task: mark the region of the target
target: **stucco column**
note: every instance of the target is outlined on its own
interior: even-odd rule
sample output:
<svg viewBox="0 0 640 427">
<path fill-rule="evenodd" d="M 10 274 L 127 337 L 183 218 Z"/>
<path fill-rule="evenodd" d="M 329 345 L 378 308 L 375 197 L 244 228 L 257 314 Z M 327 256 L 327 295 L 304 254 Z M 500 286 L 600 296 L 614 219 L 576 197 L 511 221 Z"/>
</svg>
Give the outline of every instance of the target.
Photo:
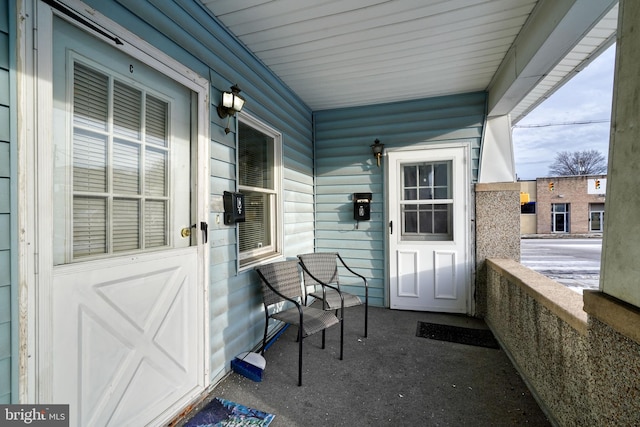
<svg viewBox="0 0 640 427">
<path fill-rule="evenodd" d="M 475 291 L 476 315 L 483 318 L 486 314 L 486 293 L 487 275 L 485 262 L 487 258 L 506 258 L 520 261 L 520 183 L 516 182 L 503 182 L 505 183 L 475 184 L 475 195 L 476 271 L 476 286 Z"/>
<path fill-rule="evenodd" d="M 600 291 L 640 308 L 640 244 L 638 238 L 640 234 L 640 174 L 637 169 L 640 161 L 640 2 L 636 0 L 620 0 L 616 62 L 614 81 L 611 141 L 610 139 L 607 191 L 605 210 L 605 224 L 602 257 Z"/>
</svg>

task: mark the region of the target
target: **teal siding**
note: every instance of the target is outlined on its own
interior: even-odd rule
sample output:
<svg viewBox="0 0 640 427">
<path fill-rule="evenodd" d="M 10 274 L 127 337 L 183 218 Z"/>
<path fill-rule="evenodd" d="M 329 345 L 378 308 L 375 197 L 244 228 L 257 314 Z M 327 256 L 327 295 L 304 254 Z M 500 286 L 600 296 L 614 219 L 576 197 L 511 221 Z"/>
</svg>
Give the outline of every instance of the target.
<svg viewBox="0 0 640 427">
<path fill-rule="evenodd" d="M 392 104 L 321 111 L 314 113 L 316 152 L 316 250 L 321 251 L 339 251 L 350 265 L 370 279 L 370 304 L 380 306 L 385 306 L 385 288 L 386 266 L 385 255 L 386 235 L 384 194 L 385 166 L 377 167 L 370 148 L 376 138 L 385 144 L 385 149 L 434 145 L 450 142 L 468 142 L 471 150 L 472 180 L 477 181 L 480 144 L 485 117 L 485 92 L 459 95 L 410 101 Z M 372 192 L 371 221 L 362 221 L 357 226 L 353 219 L 352 196 L 354 192 Z M 349 289 L 362 295 L 362 288 L 351 288 Z"/>
<path fill-rule="evenodd" d="M 218 118 L 216 108 L 222 91 L 237 83 L 246 99 L 245 110 L 282 134 L 284 163 L 283 180 L 284 233 L 284 255 L 290 257 L 314 249 L 312 111 L 242 45 L 197 2 L 190 0 L 120 0 L 116 1 L 88 0 L 89 5 L 196 72 L 211 81 L 210 172 L 211 210 L 209 219 L 210 233 L 210 353 L 211 379 L 216 382 L 229 368 L 230 360 L 239 353 L 251 349 L 261 341 L 264 324 L 258 278 L 253 271 L 237 273 L 236 228 L 223 225 L 220 198 L 224 191 L 234 191 L 236 171 L 235 133 L 224 134 L 227 120 Z M 232 118 L 230 128 L 235 128 Z"/>
<path fill-rule="evenodd" d="M 0 0 L 0 404 L 7 404 L 12 403 L 12 392 L 16 387 L 14 381 L 13 370 L 16 348 L 13 344 L 13 330 L 16 326 L 12 319 L 12 310 L 14 306 L 12 274 L 15 270 L 12 263 L 12 245 L 14 236 L 11 225 L 14 209 L 12 188 L 15 184 L 11 177 L 12 165 L 11 152 L 15 143 L 11 139 L 13 127 L 11 118 L 12 92 L 10 82 L 10 66 L 12 62 L 10 44 L 11 37 L 8 17 L 12 11 L 8 0 Z"/>
</svg>

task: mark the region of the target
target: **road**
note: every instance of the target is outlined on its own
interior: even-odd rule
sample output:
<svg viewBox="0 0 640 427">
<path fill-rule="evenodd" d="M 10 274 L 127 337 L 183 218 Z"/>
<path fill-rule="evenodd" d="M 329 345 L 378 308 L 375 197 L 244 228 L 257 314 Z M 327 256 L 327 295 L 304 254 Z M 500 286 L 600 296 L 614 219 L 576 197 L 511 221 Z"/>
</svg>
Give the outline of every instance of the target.
<svg viewBox="0 0 640 427">
<path fill-rule="evenodd" d="M 534 270 L 563 284 L 576 292 L 581 293 L 585 289 L 599 289 L 600 263 L 602 240 L 598 238 L 572 239 L 559 238 L 557 239 L 521 239 L 521 264 Z"/>
</svg>

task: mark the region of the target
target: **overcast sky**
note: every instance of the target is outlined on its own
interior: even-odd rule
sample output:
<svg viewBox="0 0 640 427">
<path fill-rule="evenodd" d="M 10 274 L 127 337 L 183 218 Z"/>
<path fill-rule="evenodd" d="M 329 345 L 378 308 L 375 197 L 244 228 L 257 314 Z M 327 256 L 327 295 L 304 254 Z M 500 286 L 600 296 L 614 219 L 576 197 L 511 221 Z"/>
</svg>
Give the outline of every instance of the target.
<svg viewBox="0 0 640 427">
<path fill-rule="evenodd" d="M 522 180 L 529 180 L 549 176 L 548 167 L 553 161 L 557 152 L 596 149 L 608 158 L 608 151 L 615 52 L 615 44 L 597 58 L 587 67 L 514 126 L 513 133 L 514 153 L 517 177 Z M 568 124 L 566 123 L 589 122 L 588 124 Z"/>
</svg>

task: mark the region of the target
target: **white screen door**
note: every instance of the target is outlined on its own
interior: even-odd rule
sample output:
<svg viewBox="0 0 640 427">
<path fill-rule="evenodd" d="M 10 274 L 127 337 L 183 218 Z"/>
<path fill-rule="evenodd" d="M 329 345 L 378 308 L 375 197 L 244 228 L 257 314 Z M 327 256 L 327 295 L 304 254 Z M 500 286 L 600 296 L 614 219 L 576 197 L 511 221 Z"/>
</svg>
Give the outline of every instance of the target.
<svg viewBox="0 0 640 427">
<path fill-rule="evenodd" d="M 144 425 L 161 422 L 205 389 L 204 336 L 204 296 L 201 264 L 203 260 L 197 237 L 199 230 L 189 229 L 196 219 L 193 153 L 197 146 L 194 134 L 193 91 L 174 80 L 61 19 L 53 18 L 52 90 L 54 115 L 51 141 L 40 141 L 39 151 L 52 150 L 52 177 L 40 179 L 40 194 L 52 191 L 52 209 L 40 211 L 40 215 L 51 215 L 52 231 L 41 225 L 41 233 L 51 233 L 50 311 L 42 304 L 41 325 L 51 330 L 51 348 L 41 348 L 42 354 L 51 354 L 52 369 L 50 389 L 52 402 L 70 404 L 72 425 Z M 52 324 L 44 325 L 48 313 Z"/>
<path fill-rule="evenodd" d="M 388 179 L 389 201 L 390 307 L 396 309 L 464 313 L 468 311 L 469 284 L 468 219 L 467 194 L 468 189 L 467 152 L 466 147 L 450 148 L 431 148 L 418 151 L 388 152 L 389 168 Z"/>
</svg>

